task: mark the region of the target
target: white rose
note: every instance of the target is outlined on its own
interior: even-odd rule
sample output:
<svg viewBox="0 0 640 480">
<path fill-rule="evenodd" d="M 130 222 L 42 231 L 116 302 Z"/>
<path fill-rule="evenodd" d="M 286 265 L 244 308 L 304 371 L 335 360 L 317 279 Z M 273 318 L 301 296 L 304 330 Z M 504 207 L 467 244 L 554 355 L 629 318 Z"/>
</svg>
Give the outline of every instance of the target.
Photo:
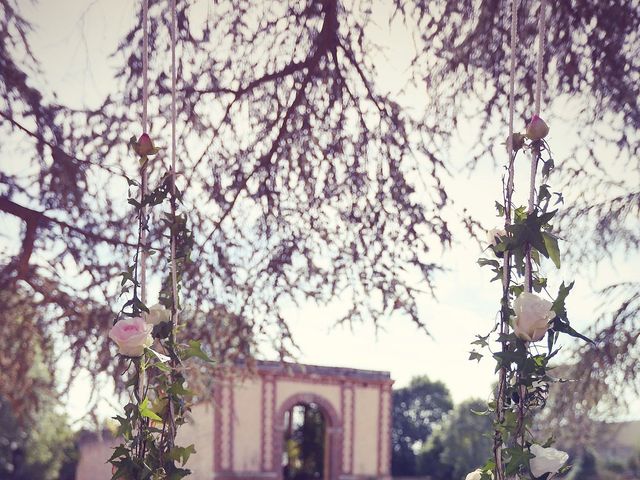
<svg viewBox="0 0 640 480">
<path fill-rule="evenodd" d="M 481 480 L 482 476 L 482 469 L 477 469 L 474 471 L 469 473 L 465 478 L 465 480 Z M 490 472 L 488 473 L 491 478 L 493 478 L 493 474 L 494 473 Z"/>
<path fill-rule="evenodd" d="M 532 293 L 524 292 L 515 299 L 513 306 L 516 315 L 514 323 L 514 333 L 523 340 L 536 342 L 543 339 L 549 327 L 549 321 L 553 319 L 556 315 L 551 309 L 552 303 L 539 297 Z"/>
<path fill-rule="evenodd" d="M 131 318 L 125 318 L 118 321 L 110 330 L 109 337 L 119 346 L 119 354 L 130 357 L 138 357 L 143 354 L 145 348 L 151 346 L 153 342 L 153 338 L 151 334 L 152 326 L 148 324 L 140 317 L 135 317 Z"/>
<path fill-rule="evenodd" d="M 561 467 L 566 463 L 569 457 L 567 453 L 550 447 L 548 448 L 544 448 L 539 445 L 535 444 L 530 447 L 530 451 L 535 457 L 530 460 L 530 466 L 532 474 L 536 477 L 540 477 L 546 473 L 550 473 L 554 474 L 558 472 Z"/>
<path fill-rule="evenodd" d="M 500 241 L 500 237 L 503 237 L 507 236 L 507 232 L 503 229 L 499 229 L 495 228 L 494 229 L 488 230 L 487 233 L 487 241 L 491 246 L 495 247 Z"/>
<path fill-rule="evenodd" d="M 161 304 L 157 304 L 149 308 L 149 313 L 144 314 L 145 320 L 148 324 L 152 325 L 156 325 L 160 323 L 170 321 L 171 317 L 171 312 L 162 305 Z"/>
</svg>

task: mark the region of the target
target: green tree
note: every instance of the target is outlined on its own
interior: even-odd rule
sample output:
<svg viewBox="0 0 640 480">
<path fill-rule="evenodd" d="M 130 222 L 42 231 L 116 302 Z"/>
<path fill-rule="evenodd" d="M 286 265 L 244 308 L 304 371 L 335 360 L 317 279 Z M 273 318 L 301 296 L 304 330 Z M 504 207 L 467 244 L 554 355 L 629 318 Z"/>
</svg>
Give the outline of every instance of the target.
<svg viewBox="0 0 640 480">
<path fill-rule="evenodd" d="M 453 405 L 448 388 L 441 382 L 433 382 L 426 376 L 418 376 L 413 378 L 407 387 L 394 390 L 393 395 L 392 430 L 392 474 L 400 476 L 414 475 L 418 474 L 416 459 L 416 453 L 422 444 L 431 434 L 434 428 L 445 416 L 452 409 Z"/>
<path fill-rule="evenodd" d="M 483 465 L 491 454 L 492 448 L 492 442 L 490 435 L 492 428 L 492 418 L 487 415 L 478 415 L 472 411 L 485 411 L 487 402 L 477 399 L 472 399 L 464 402 L 457 406 L 446 419 L 441 429 L 437 430 L 425 445 L 420 455 L 421 459 L 420 463 L 424 469 L 421 473 L 428 475 L 438 480 L 462 479 L 469 472 Z"/>
<path fill-rule="evenodd" d="M 0 399 L 0 477 L 4 480 L 72 480 L 75 475 L 75 464 L 77 460 L 77 454 L 74 442 L 74 434 L 70 427 L 66 416 L 57 412 L 53 401 L 41 401 L 41 411 L 31 419 L 18 421 L 12 412 L 11 405 L 5 400 Z"/>
</svg>

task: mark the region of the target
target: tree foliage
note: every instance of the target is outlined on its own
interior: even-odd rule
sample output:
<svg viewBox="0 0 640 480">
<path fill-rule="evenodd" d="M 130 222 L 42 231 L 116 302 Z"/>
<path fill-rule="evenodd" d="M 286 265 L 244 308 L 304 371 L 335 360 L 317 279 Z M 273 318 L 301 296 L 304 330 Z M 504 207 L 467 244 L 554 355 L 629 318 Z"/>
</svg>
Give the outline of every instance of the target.
<svg viewBox="0 0 640 480">
<path fill-rule="evenodd" d="M 430 436 L 435 428 L 453 407 L 451 397 L 447 387 L 441 382 L 433 382 L 426 376 L 413 377 L 408 387 L 393 390 L 392 431 L 392 474 L 401 476 L 417 474 L 416 453 L 420 447 Z"/>
<path fill-rule="evenodd" d="M 506 0 L 393 1 L 392 16 L 415 32 L 416 54 L 410 73 L 413 84 L 430 98 L 418 117 L 411 116 L 398 97 L 382 92 L 376 82 L 375 59 L 384 48 L 371 34 L 373 0 L 352 3 L 335 0 L 308 0 L 293 3 L 234 0 L 213 3 L 204 19 L 195 0 L 178 1 L 179 159 L 183 166 L 180 184 L 195 236 L 194 261 L 185 277 L 188 336 L 202 339 L 223 362 L 251 355 L 259 342 L 269 341 L 286 356 L 293 346 L 282 310 L 288 303 L 309 299 L 322 303 L 337 299 L 350 303 L 342 320 L 378 319 L 400 311 L 423 325 L 414 302 L 422 279 L 429 287 L 438 262 L 428 254 L 434 245 L 450 243 L 449 226 L 442 213 L 449 200 L 439 178 L 446 168 L 449 142 L 460 126 L 472 117 L 475 130 L 464 135 L 474 139 L 473 162 L 494 159 L 504 124 L 508 25 Z M 114 283 L 133 244 L 132 217 L 122 200 L 127 177 L 138 167 L 123 161 L 126 138 L 139 134 L 141 43 L 140 15 L 115 52 L 121 61 L 113 91 L 97 108 L 74 109 L 58 104 L 52 92 L 38 90 L 41 73 L 29 46 L 29 29 L 16 0 L 0 0 L 0 133 L 12 142 L 3 142 L 1 155 L 22 168 L 8 168 L 0 174 L 0 210 L 20 226 L 20 247 L 3 250 L 0 283 L 3 289 L 23 288 L 38 311 L 32 322 L 45 333 L 62 332 L 76 367 L 118 374 L 105 333 L 117 310 L 117 289 Z M 640 202 L 637 177 L 618 173 L 638 171 L 640 6 L 636 0 L 558 2 L 549 12 L 549 37 L 546 52 L 544 102 L 552 112 L 569 100 L 574 107 L 572 120 L 580 132 L 574 155 L 559 164 L 577 205 L 563 219 L 590 258 L 599 259 L 602 251 L 637 251 Z M 152 138 L 168 138 L 168 11 L 162 2 L 150 4 Z M 538 1 L 520 1 L 517 112 L 533 102 L 533 43 Z M 615 333 L 620 354 L 636 352 L 636 326 Z M 599 358 L 600 372 L 613 372 L 613 356 Z M 595 145 L 608 145 L 612 153 L 607 164 L 601 161 L 602 149 Z M 159 231 L 150 231 L 150 244 L 159 243 Z M 166 263 L 166 251 L 152 260 Z"/>
<path fill-rule="evenodd" d="M 483 465 L 492 452 L 492 440 L 487 433 L 492 431 L 493 426 L 492 417 L 485 415 L 479 415 L 473 412 L 480 412 L 486 409 L 486 403 L 481 400 L 468 400 L 458 405 L 447 418 L 441 428 L 437 430 L 425 445 L 420 455 L 423 459 L 432 458 L 434 463 L 420 462 L 425 470 L 420 473 L 430 475 L 433 479 L 442 480 L 463 478 L 468 473 Z M 447 465 L 451 469 L 445 469 Z"/>
</svg>

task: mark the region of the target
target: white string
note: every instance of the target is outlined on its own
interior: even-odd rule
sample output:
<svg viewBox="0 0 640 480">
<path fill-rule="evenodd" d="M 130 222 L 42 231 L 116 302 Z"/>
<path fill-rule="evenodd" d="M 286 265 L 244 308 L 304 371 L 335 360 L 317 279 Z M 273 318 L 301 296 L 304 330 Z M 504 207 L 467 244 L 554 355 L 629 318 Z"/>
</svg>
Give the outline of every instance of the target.
<svg viewBox="0 0 640 480">
<path fill-rule="evenodd" d="M 171 151 L 171 189 L 173 197 L 175 198 L 176 190 L 176 113 L 176 0 L 171 0 L 171 96 L 171 142 L 172 146 Z M 172 228 L 171 235 L 171 268 L 172 284 L 173 306 L 173 319 L 174 329 L 178 323 L 177 302 L 178 304 L 177 285 L 176 244 L 175 234 Z M 172 216 L 175 217 L 175 201 L 172 201 Z"/>
<path fill-rule="evenodd" d="M 546 0 L 540 0 L 538 27 L 538 46 L 536 66 L 536 80 L 534 94 L 535 111 L 534 112 L 536 116 L 540 114 L 541 104 L 543 59 L 546 30 Z M 530 182 L 528 208 L 529 213 L 533 212 L 535 204 L 535 198 L 536 180 L 538 157 L 539 151 L 535 148 L 531 148 L 531 161 Z M 532 265 L 531 264 L 531 255 L 530 250 L 527 253 L 525 265 L 525 289 L 528 293 L 532 291 L 531 278 Z"/>
<path fill-rule="evenodd" d="M 143 201 L 148 189 L 148 185 L 147 160 L 141 167 L 141 224 L 140 241 L 142 248 L 140 263 L 140 296 L 142 303 L 146 305 L 147 293 L 146 271 L 147 257 L 146 244 L 147 236 L 146 232 L 147 224 L 147 210 Z M 148 112 L 147 108 L 148 100 L 148 0 L 142 0 L 143 4 L 143 38 L 142 67 L 143 84 L 142 101 L 142 123 L 143 133 L 148 134 Z M 146 380 L 146 371 L 142 365 L 139 374 L 139 380 L 138 385 L 140 399 L 145 398 Z"/>
<path fill-rule="evenodd" d="M 539 115 L 541 107 L 542 76 L 543 70 L 543 58 L 545 45 L 546 27 L 546 0 L 541 0 L 540 5 L 538 31 L 539 29 L 538 43 L 536 76 L 535 95 L 535 114 Z"/>
<path fill-rule="evenodd" d="M 149 134 L 148 109 L 148 0 L 143 0 L 143 41 L 142 64 L 143 87 L 142 94 L 142 127 L 143 133 Z M 140 263 L 140 279 L 141 299 L 142 303 L 146 304 L 146 295 L 147 291 L 146 278 L 146 266 L 147 262 L 146 241 L 147 237 L 146 230 L 146 208 L 142 201 L 141 214 L 143 219 L 143 223 L 140 237 L 140 241 L 143 247 Z M 143 198 L 147 194 L 148 186 L 148 182 L 147 161 L 141 168 L 141 194 Z"/>
<path fill-rule="evenodd" d="M 172 218 L 175 219 L 176 213 L 175 203 L 176 184 L 176 0 L 171 0 L 170 4 L 171 10 L 171 23 L 170 27 L 171 45 L 171 190 L 172 194 L 171 205 L 171 210 Z M 170 254 L 172 291 L 172 335 L 175 342 L 175 330 L 179 322 L 178 311 L 177 273 L 176 256 L 176 241 L 174 229 L 172 228 L 170 234 L 171 250 Z M 170 422 L 169 426 L 170 432 L 169 439 L 169 443 L 172 447 L 175 440 L 176 432 L 174 402 L 169 401 Z"/>
<path fill-rule="evenodd" d="M 505 199 L 505 227 L 509 226 L 511 222 L 511 200 L 513 192 L 514 172 L 514 162 L 515 156 L 513 151 L 514 109 L 516 62 L 517 24 L 518 18 L 517 14 L 518 4 L 518 0 L 513 0 L 511 12 L 510 47 L 509 97 L 509 110 L 508 127 L 507 150 L 509 158 Z M 497 396 L 496 408 L 498 416 L 498 421 L 502 420 L 504 404 L 504 388 L 506 380 L 506 371 L 501 367 L 499 375 L 499 390 Z M 496 470 L 496 474 L 497 480 L 504 480 L 504 467 L 502 462 L 501 445 L 494 445 L 495 450 Z M 503 260 L 503 292 L 507 292 L 509 279 L 510 259 L 508 252 L 505 252 Z M 509 325 L 501 318 L 500 325 L 500 332 L 503 334 L 508 334 Z"/>
</svg>

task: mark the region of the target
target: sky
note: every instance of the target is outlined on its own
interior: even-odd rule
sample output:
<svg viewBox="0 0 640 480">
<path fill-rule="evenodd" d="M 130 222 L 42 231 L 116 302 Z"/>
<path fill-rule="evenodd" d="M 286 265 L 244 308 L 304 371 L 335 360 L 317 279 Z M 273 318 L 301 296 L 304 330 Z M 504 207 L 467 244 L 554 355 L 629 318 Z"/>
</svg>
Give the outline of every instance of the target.
<svg viewBox="0 0 640 480">
<path fill-rule="evenodd" d="M 290 308 L 285 313 L 300 351 L 298 360 L 305 363 L 389 371 L 397 387 L 406 386 L 413 376 L 422 375 L 446 383 L 456 403 L 472 397 L 488 398 L 489 387 L 494 380 L 492 359 L 470 362 L 468 356 L 475 334 L 487 334 L 494 324 L 500 292 L 498 283 L 489 284 L 490 272 L 482 270 L 476 263 L 484 248 L 457 226 L 454 244 L 450 250 L 442 252 L 440 260 L 447 270 L 436 277 L 436 298 L 426 295 L 419 299 L 419 312 L 430 333 L 420 330 L 406 318 L 392 318 L 382 321 L 377 327 L 367 324 L 333 327 L 344 306 L 339 301 L 325 307 L 308 303 L 300 308 Z M 35 55 L 42 63 L 42 82 L 58 95 L 60 102 L 76 106 L 94 106 L 111 88 L 114 60 L 109 58 L 119 40 L 135 19 L 134 4 L 129 0 L 95 0 L 89 4 L 79 0 L 42 0 L 36 3 L 24 3 L 26 16 L 37 26 L 30 36 Z M 482 165 L 471 173 L 464 168 L 472 148 L 464 135 L 459 134 L 449 155 L 450 173 L 446 181 L 447 190 L 459 213 L 465 208 L 488 228 L 500 226 L 493 205 L 500 195 L 501 172 L 491 165 Z M 569 298 L 568 306 L 574 327 L 582 331 L 590 326 L 600 303 L 595 292 L 610 281 L 636 278 L 632 262 L 615 257 L 613 262 L 608 262 L 576 279 L 576 288 Z M 378 86 L 393 91 L 400 90 L 411 54 L 411 33 L 398 24 L 390 26 L 382 22 L 371 33 L 389 48 L 387 57 L 378 59 L 379 69 Z M 569 151 L 561 140 L 572 135 L 571 125 L 553 125 L 548 139 L 558 162 Z M 87 379 L 80 377 L 69 394 L 69 412 L 76 417 L 86 408 Z M 427 92 L 412 90 L 404 100 L 415 108 L 425 101 Z M 569 268 L 553 274 L 556 286 L 563 280 L 571 280 Z M 519 176 L 516 184 L 517 192 L 526 191 L 524 176 Z M 101 412 L 109 416 L 111 408 L 103 403 Z M 380 16 L 387 7 L 380 1 Z"/>
</svg>

